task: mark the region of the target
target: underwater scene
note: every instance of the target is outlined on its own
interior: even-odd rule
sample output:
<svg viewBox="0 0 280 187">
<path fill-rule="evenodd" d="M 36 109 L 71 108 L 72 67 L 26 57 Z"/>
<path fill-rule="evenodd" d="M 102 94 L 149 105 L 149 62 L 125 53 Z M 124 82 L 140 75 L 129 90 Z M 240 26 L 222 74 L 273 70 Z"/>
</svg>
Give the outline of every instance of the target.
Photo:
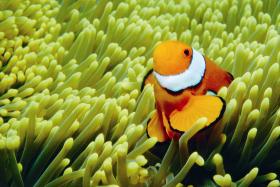
<svg viewBox="0 0 280 187">
<path fill-rule="evenodd" d="M 175 187 L 250 187 L 280 187 L 280 21 L 280 0 L 274 0 L 12 0 L 0 0 L 0 187 Z"/>
</svg>

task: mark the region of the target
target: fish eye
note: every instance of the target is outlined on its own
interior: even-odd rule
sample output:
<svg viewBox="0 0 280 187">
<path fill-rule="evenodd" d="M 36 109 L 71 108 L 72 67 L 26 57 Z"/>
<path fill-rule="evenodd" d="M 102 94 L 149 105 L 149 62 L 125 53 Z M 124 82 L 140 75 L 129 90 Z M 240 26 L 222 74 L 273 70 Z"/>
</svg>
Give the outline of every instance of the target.
<svg viewBox="0 0 280 187">
<path fill-rule="evenodd" d="M 185 48 L 184 53 L 186 56 L 189 56 L 189 51 L 190 50 L 186 49 Z"/>
</svg>

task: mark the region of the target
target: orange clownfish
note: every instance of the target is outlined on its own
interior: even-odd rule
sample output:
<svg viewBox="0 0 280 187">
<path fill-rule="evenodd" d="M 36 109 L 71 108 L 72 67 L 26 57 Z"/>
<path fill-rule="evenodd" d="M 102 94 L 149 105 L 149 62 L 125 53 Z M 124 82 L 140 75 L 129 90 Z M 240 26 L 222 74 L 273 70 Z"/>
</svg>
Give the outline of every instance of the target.
<svg viewBox="0 0 280 187">
<path fill-rule="evenodd" d="M 179 137 L 181 133 L 188 131 L 197 120 L 202 117 L 208 117 L 207 127 L 219 120 L 223 115 L 225 108 L 225 102 L 222 98 L 215 95 L 221 87 L 230 85 L 234 77 L 229 73 L 222 69 L 209 59 L 193 48 L 179 41 L 164 41 L 155 48 L 153 55 L 153 69 L 145 76 L 142 87 L 147 84 L 152 84 L 154 88 L 154 92 L 157 110 L 148 123 L 147 128 L 148 136 L 157 138 L 160 143 L 171 139 L 175 137 Z M 209 91 L 213 93 L 208 95 Z"/>
</svg>

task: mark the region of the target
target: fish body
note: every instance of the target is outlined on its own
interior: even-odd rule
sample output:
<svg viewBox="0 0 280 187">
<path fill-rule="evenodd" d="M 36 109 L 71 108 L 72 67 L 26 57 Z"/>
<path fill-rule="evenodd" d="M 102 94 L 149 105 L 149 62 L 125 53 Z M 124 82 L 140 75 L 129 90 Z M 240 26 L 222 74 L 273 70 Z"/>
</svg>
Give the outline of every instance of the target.
<svg viewBox="0 0 280 187">
<path fill-rule="evenodd" d="M 208 119 L 207 127 L 217 121 L 222 115 L 225 109 L 225 103 L 222 98 L 216 96 L 204 95 L 208 92 L 217 93 L 220 88 L 229 85 L 233 79 L 231 74 L 222 69 L 209 59 L 194 49 L 187 45 L 178 41 L 167 41 L 162 43 L 155 48 L 153 56 L 154 64 L 153 69 L 145 76 L 144 84 L 152 84 L 154 87 L 154 91 L 156 103 L 156 112 L 149 122 L 148 124 L 147 131 L 149 136 L 157 137 L 160 142 L 161 142 L 180 136 L 180 133 L 189 130 L 196 120 L 202 117 L 207 117 Z"/>
</svg>

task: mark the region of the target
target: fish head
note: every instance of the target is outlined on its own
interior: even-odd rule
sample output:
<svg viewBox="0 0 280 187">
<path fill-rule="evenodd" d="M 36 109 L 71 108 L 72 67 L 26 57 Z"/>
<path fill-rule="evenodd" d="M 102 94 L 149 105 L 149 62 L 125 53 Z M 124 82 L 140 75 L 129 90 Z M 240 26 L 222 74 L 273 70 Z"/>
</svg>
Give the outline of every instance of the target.
<svg viewBox="0 0 280 187">
<path fill-rule="evenodd" d="M 185 71 L 189 66 L 192 59 L 192 57 L 193 51 L 191 47 L 179 41 L 175 41 L 171 40 L 169 41 L 165 41 L 161 43 L 157 46 L 156 47 L 153 54 L 153 60 L 154 62 L 153 67 L 154 71 L 162 75 L 174 75 L 179 74 Z"/>
</svg>

